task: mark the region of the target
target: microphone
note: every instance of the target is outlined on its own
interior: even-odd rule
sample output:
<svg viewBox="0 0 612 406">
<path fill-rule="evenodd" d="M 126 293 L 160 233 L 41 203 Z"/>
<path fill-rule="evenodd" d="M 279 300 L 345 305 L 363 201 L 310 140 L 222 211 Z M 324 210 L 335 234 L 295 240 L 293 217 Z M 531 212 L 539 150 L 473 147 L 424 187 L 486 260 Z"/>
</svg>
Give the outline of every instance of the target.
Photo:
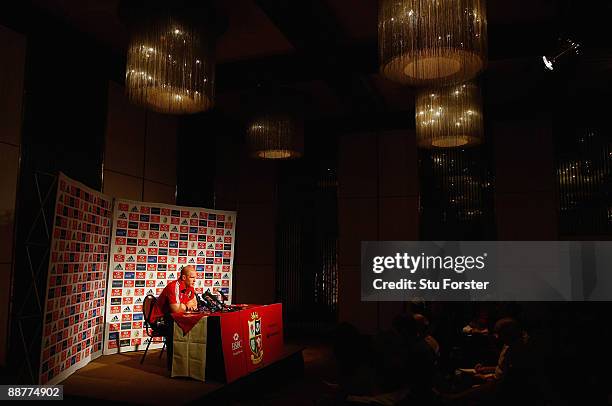
<svg viewBox="0 0 612 406">
<path fill-rule="evenodd" d="M 209 291 L 205 291 L 204 296 L 205 300 L 211 305 L 213 311 L 217 308 L 219 312 L 223 310 L 223 304 Z"/>
</svg>

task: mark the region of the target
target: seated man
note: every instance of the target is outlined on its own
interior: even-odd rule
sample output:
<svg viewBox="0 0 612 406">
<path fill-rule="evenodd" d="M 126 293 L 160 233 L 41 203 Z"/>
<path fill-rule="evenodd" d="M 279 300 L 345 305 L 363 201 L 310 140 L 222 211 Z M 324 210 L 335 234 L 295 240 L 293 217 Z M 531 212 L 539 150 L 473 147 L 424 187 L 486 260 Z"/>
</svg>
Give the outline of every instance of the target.
<svg viewBox="0 0 612 406">
<path fill-rule="evenodd" d="M 474 369 L 475 375 L 482 383 L 462 392 L 456 394 L 444 395 L 448 400 L 465 402 L 474 401 L 493 401 L 498 402 L 503 398 L 504 400 L 519 393 L 525 389 L 515 383 L 523 380 L 519 375 L 526 373 L 528 364 L 527 343 L 528 337 L 517 321 L 511 318 L 502 318 L 495 325 L 495 336 L 504 344 L 496 366 L 484 366 L 477 364 Z M 513 379 L 509 380 L 510 375 Z"/>
<path fill-rule="evenodd" d="M 171 313 L 179 313 L 192 310 L 196 310 L 198 305 L 194 288 L 196 277 L 196 271 L 193 266 L 189 265 L 182 268 L 180 278 L 171 282 L 163 289 L 154 306 L 151 313 L 151 322 L 159 329 L 163 330 L 167 340 L 168 358 L 168 367 L 171 368 L 173 348 L 172 347 L 173 321 L 171 317 Z"/>
<path fill-rule="evenodd" d="M 193 266 L 189 265 L 182 268 L 180 278 L 171 282 L 165 287 L 157 300 L 152 312 L 151 321 L 155 322 L 158 318 L 169 315 L 173 313 L 183 312 L 197 309 L 197 301 L 194 287 L 196 279 L 196 271 Z"/>
</svg>

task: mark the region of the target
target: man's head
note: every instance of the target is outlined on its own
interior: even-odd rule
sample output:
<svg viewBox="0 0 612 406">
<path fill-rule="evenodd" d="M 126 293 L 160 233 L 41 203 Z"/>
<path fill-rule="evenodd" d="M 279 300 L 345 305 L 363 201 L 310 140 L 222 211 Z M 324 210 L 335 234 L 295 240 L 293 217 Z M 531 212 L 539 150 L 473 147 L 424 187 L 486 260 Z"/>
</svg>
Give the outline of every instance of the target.
<svg viewBox="0 0 612 406">
<path fill-rule="evenodd" d="M 426 336 L 428 333 L 429 326 L 429 322 L 427 318 L 423 315 L 418 313 L 413 314 L 414 321 L 415 319 L 418 334 L 422 337 Z"/>
<path fill-rule="evenodd" d="M 518 322 L 514 319 L 510 318 L 501 318 L 495 325 L 494 329 L 495 333 L 504 344 L 511 344 L 516 342 L 520 339 L 522 335 L 522 331 L 520 326 Z"/>
<path fill-rule="evenodd" d="M 180 278 L 184 283 L 186 287 L 191 287 L 195 286 L 196 276 L 196 271 L 194 267 L 190 265 L 183 267 L 181 271 L 181 276 Z"/>
</svg>

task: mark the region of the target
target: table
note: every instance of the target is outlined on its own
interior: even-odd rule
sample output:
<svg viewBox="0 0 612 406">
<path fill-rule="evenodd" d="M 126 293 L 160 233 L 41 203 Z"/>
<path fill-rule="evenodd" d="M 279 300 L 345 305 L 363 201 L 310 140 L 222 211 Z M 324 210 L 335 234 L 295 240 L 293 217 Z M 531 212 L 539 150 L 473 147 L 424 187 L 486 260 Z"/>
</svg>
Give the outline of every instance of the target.
<svg viewBox="0 0 612 406">
<path fill-rule="evenodd" d="M 172 376 L 189 376 L 195 379 L 220 381 L 228 383 L 279 360 L 282 355 L 284 343 L 282 317 L 282 303 L 267 305 L 240 305 L 241 309 L 235 312 L 182 314 L 175 315 L 173 370 Z M 183 333 L 184 328 L 188 333 Z"/>
</svg>

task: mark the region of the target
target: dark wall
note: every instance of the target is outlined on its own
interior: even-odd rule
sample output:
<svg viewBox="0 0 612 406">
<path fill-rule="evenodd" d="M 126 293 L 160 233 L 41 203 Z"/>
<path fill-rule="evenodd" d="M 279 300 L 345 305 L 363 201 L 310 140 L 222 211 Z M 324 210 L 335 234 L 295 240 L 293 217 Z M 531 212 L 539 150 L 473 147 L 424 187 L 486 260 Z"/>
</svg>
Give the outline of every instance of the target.
<svg viewBox="0 0 612 406">
<path fill-rule="evenodd" d="M 276 247 L 277 197 L 276 188 L 278 163 L 250 159 L 243 138 L 244 131 L 242 125 L 234 123 L 223 126 L 216 139 L 215 208 L 222 210 L 237 210 L 236 229 L 236 237 L 233 283 L 234 303 L 273 303 L 277 297 L 275 280 L 276 262 Z"/>
<path fill-rule="evenodd" d="M 9 314 L 10 306 L 10 283 L 13 267 L 15 212 L 21 138 L 21 119 L 26 42 L 25 36 L 0 25 L 0 49 L 3 57 L 0 61 L 0 119 L 0 366 L 6 365 Z"/>
<path fill-rule="evenodd" d="M 9 362 L 21 381 L 34 381 L 39 354 L 41 315 L 44 305 L 49 239 L 47 227 L 51 225 L 55 196 L 52 192 L 47 196 L 45 217 L 39 217 L 41 204 L 53 181 L 53 176 L 41 175 L 37 184 L 37 174 L 45 173 L 53 175 L 61 171 L 95 189 L 100 189 L 103 157 L 109 67 L 107 55 L 83 35 L 69 29 L 42 15 L 26 10 L 14 20 L 16 25 L 27 37 L 27 46 L 25 71 L 20 174 L 17 199 L 15 265 L 13 277 L 11 311 L 12 309 Z M 26 367 L 26 357 L 33 369 Z"/>
<path fill-rule="evenodd" d="M 558 227 L 559 215 L 554 156 L 555 146 L 553 136 L 552 119 L 531 120 L 496 122 L 492 126 L 495 148 L 495 209 L 498 232 L 497 240 L 555 240 L 559 238 Z"/>
<path fill-rule="evenodd" d="M 418 240 L 418 211 L 419 191 L 417 171 L 417 157 L 416 140 L 412 131 L 369 133 L 343 136 L 339 138 L 338 199 L 339 245 L 338 263 L 339 271 L 339 295 L 338 299 L 339 319 L 356 325 L 360 330 L 371 333 L 378 329 L 390 327 L 392 317 L 403 309 L 404 303 L 384 302 L 361 302 L 360 293 L 360 242 L 371 240 Z"/>
</svg>

